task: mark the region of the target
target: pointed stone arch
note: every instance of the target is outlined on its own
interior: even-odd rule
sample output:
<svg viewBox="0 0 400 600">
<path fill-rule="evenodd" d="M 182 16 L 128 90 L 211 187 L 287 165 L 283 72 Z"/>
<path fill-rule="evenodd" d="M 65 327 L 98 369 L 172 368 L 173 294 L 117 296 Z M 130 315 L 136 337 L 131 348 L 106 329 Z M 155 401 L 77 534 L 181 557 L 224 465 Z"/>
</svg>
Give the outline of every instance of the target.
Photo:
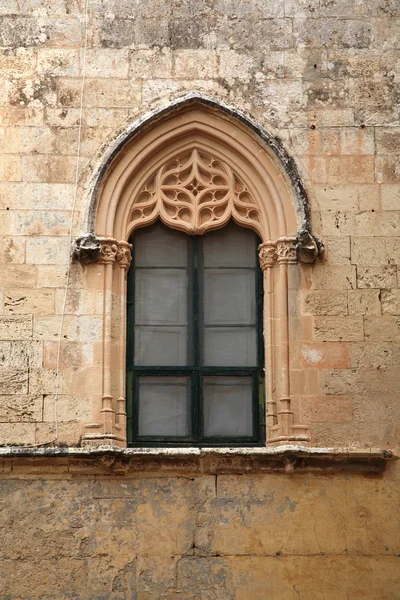
<svg viewBox="0 0 400 600">
<path fill-rule="evenodd" d="M 240 225 L 255 230 L 261 239 L 260 262 L 264 275 L 264 322 L 267 421 L 268 443 L 286 443 L 290 441 L 307 441 L 307 428 L 295 423 L 291 403 L 289 363 L 290 359 L 288 299 L 288 275 L 300 256 L 311 263 L 318 255 L 318 245 L 310 234 L 309 211 L 307 197 L 293 162 L 276 139 L 272 137 L 250 119 L 226 106 L 199 96 L 190 96 L 178 101 L 136 124 L 122 135 L 109 150 L 98 173 L 87 216 L 88 233 L 75 241 L 74 257 L 84 262 L 101 264 L 104 287 L 103 350 L 102 366 L 103 392 L 94 411 L 97 421 L 89 426 L 85 435 L 86 440 L 117 443 L 123 446 L 126 442 L 125 373 L 125 337 L 126 274 L 130 263 L 129 237 L 137 228 L 149 225 L 160 219 L 168 226 L 196 236 L 221 228 L 231 219 Z"/>
</svg>

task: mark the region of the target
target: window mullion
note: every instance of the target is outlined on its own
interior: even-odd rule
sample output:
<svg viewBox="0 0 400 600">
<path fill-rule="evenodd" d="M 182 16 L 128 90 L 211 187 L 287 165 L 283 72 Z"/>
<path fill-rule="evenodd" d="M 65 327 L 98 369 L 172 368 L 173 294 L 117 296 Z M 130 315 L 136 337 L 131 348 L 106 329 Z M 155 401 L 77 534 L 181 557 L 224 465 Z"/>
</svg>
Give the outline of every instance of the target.
<svg viewBox="0 0 400 600">
<path fill-rule="evenodd" d="M 197 237 L 192 237 L 192 288 L 191 292 L 192 304 L 192 341 L 193 362 L 192 383 L 192 427 L 193 439 L 198 441 L 200 436 L 200 417 L 201 413 L 200 398 L 200 390 L 201 384 L 199 368 L 200 364 L 200 291 L 199 275 L 200 273 L 199 260 L 199 241 Z"/>
</svg>

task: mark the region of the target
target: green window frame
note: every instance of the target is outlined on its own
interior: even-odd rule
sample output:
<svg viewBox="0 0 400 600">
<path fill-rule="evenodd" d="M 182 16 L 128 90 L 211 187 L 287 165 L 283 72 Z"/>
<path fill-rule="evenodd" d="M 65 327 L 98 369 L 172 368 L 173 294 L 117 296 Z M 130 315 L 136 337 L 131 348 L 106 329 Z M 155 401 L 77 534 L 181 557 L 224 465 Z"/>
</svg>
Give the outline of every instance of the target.
<svg viewBox="0 0 400 600">
<path fill-rule="evenodd" d="M 207 234 L 200 236 L 189 236 L 182 232 L 176 232 L 189 238 L 188 285 L 187 289 L 188 303 L 188 356 L 191 356 L 191 364 L 184 366 L 144 366 L 135 364 L 135 287 L 137 271 L 135 256 L 135 232 L 129 240 L 132 245 L 132 260 L 127 279 L 127 359 L 126 367 L 127 379 L 127 438 L 129 446 L 166 446 L 261 446 L 265 444 L 264 346 L 262 329 L 263 317 L 263 293 L 262 274 L 258 260 L 258 246 L 260 241 L 254 231 L 254 251 L 256 326 L 257 364 L 253 366 L 208 366 L 202 365 L 203 316 L 204 270 L 202 263 L 202 243 Z M 184 436 L 152 435 L 139 435 L 139 381 L 144 382 L 146 377 L 159 378 L 161 382 L 168 378 L 187 377 L 190 381 L 190 402 L 188 434 Z M 205 435 L 203 424 L 204 411 L 203 392 L 205 378 L 214 377 L 214 384 L 220 378 L 244 378 L 251 379 L 252 393 L 252 435 Z M 146 229 L 150 231 L 161 223 L 158 222 Z"/>
</svg>

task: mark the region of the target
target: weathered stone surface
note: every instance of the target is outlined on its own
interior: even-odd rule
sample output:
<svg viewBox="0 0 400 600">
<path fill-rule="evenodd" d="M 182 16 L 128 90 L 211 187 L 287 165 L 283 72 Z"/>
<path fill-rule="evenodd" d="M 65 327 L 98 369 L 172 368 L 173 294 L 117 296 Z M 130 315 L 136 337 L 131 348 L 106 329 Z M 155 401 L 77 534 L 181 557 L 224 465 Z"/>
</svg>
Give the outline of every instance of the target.
<svg viewBox="0 0 400 600">
<path fill-rule="evenodd" d="M 80 444 L 83 432 L 99 433 L 105 415 L 100 412 L 104 386 L 102 366 L 109 359 L 103 351 L 104 266 L 72 264 L 66 290 L 72 208 L 75 202 L 72 239 L 89 230 L 87 218 L 98 174 L 116 138 L 135 122 L 184 94 L 202 93 L 246 113 L 271 134 L 272 143 L 282 145 L 298 169 L 309 199 L 313 229 L 327 248 L 323 259 L 313 266 L 289 266 L 289 320 L 290 390 L 295 422 L 309 423 L 311 443 L 324 446 L 395 448 L 400 436 L 399 390 L 400 334 L 400 196 L 398 88 L 400 21 L 399 0 L 109 0 L 89 0 L 86 18 L 84 0 L 0 0 L 0 444 Z M 169 474 L 167 459 L 159 473 L 125 473 L 123 461 L 111 469 L 106 460 L 96 476 L 60 458 L 50 459 L 39 475 L 33 462 L 0 461 L 0 524 L 3 532 L 0 553 L 0 597 L 5 600 L 287 600 L 398 600 L 399 588 L 398 467 L 391 465 L 377 475 L 324 473 L 245 473 L 229 476 L 192 473 L 182 457 L 179 476 Z M 118 397 L 123 344 L 112 327 L 111 388 Z M 282 372 L 276 346 L 285 327 L 279 320 L 274 339 L 274 370 Z M 279 278 L 274 276 L 274 319 L 280 320 Z M 119 290 L 115 286 L 113 307 L 119 307 Z M 84 59 L 85 24 L 87 28 L 86 65 Z"/>
</svg>

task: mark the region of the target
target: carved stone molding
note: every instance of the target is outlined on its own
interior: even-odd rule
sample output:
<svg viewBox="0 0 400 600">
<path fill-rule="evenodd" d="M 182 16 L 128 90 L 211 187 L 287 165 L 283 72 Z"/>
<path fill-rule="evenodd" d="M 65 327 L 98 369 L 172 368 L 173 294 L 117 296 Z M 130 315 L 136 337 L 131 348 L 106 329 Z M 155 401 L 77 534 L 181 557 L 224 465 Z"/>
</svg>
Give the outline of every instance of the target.
<svg viewBox="0 0 400 600">
<path fill-rule="evenodd" d="M 303 230 L 295 237 L 282 237 L 275 241 L 269 241 L 265 242 L 259 246 L 259 256 L 260 266 L 263 271 L 274 266 L 275 262 L 292 264 L 299 262 L 309 264 L 313 263 L 324 253 L 324 246 L 322 242 L 313 236 L 307 230 Z"/>
<path fill-rule="evenodd" d="M 153 172 L 135 198 L 130 215 L 130 230 L 151 223 L 159 216 L 166 225 L 193 234 L 201 234 L 208 230 L 222 227 L 232 217 L 239 223 L 255 230 L 261 233 L 261 217 L 259 209 L 251 193 L 242 179 L 228 164 L 204 151 L 196 148 L 176 154 L 174 158 L 167 160 L 157 171 Z"/>
<path fill-rule="evenodd" d="M 119 242 L 113 238 L 104 238 L 95 236 L 94 234 L 88 233 L 80 236 L 73 242 L 72 253 L 73 260 L 87 265 L 92 263 L 109 264 L 118 263 L 121 268 L 128 269 L 131 261 L 131 244 L 124 241 Z"/>
</svg>

